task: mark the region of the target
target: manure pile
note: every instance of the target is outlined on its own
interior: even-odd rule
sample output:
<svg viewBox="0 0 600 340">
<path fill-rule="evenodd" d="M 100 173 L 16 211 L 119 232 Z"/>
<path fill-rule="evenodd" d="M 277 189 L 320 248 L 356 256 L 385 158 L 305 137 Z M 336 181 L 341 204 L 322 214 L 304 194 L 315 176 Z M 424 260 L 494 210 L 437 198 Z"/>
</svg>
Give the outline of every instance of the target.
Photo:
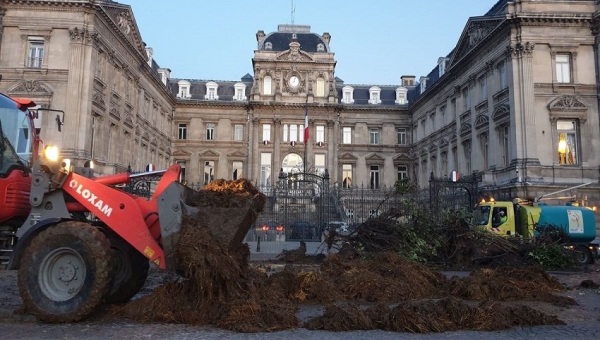
<svg viewBox="0 0 600 340">
<path fill-rule="evenodd" d="M 227 244 L 212 232 L 217 229 L 199 215 L 185 220 L 175 256 L 184 277 L 156 288 L 151 294 L 130 302 L 122 308 L 121 313 L 128 318 L 148 322 L 163 322 L 213 326 L 238 332 L 267 332 L 305 327 L 309 329 L 336 331 L 381 329 L 400 332 L 438 332 L 458 330 L 496 330 L 519 326 L 563 324 L 557 318 L 524 306 L 506 307 L 495 301 L 533 299 L 549 301 L 553 293 L 561 290 L 562 286 L 541 270 L 525 269 L 518 271 L 489 270 L 475 273 L 468 278 L 448 279 L 441 273 L 388 252 L 378 253 L 368 260 L 349 259 L 333 254 L 324 260 L 318 271 L 300 271 L 288 265 L 284 270 L 269 276 L 248 264 L 250 253 L 248 244 Z M 201 207 L 245 206 L 250 198 L 263 198 L 256 210 L 263 208 L 265 200 L 250 183 L 242 180 L 230 182 L 221 181 L 212 183 L 210 189 L 200 195 L 196 202 Z M 297 316 L 299 304 L 325 304 L 324 314 L 301 324 Z M 483 301 L 478 306 L 461 300 Z"/>
</svg>

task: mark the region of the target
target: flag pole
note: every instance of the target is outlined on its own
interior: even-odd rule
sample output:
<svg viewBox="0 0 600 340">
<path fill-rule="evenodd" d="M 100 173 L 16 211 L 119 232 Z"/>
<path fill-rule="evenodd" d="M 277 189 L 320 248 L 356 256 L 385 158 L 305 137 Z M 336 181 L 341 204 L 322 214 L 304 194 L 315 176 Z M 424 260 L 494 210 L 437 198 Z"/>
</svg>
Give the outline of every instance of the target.
<svg viewBox="0 0 600 340">
<path fill-rule="evenodd" d="M 305 146 L 304 151 L 304 156 L 303 165 L 304 169 L 303 171 L 305 175 L 307 171 L 306 167 L 307 165 L 307 152 L 309 135 L 308 118 L 308 98 L 306 99 L 305 108 L 305 116 L 304 137 L 304 142 Z"/>
</svg>

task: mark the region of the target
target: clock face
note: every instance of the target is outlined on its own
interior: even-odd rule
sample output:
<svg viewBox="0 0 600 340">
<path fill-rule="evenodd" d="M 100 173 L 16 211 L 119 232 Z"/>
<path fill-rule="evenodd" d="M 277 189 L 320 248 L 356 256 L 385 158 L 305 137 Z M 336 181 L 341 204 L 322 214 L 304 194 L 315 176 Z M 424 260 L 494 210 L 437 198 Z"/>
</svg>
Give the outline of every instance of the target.
<svg viewBox="0 0 600 340">
<path fill-rule="evenodd" d="M 290 86 L 295 87 L 297 87 L 299 84 L 299 78 L 296 76 L 292 76 L 289 81 Z"/>
</svg>

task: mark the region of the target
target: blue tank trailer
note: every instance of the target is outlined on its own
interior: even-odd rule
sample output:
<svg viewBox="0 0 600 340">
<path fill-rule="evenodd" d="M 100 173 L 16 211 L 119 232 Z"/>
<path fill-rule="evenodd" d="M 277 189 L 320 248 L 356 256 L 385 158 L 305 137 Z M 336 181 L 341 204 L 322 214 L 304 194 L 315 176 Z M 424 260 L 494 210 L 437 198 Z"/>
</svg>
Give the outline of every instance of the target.
<svg viewBox="0 0 600 340">
<path fill-rule="evenodd" d="M 496 201 L 492 199 L 488 201 L 482 200 L 474 210 L 473 219 L 473 224 L 478 225 L 494 233 L 505 236 L 517 235 L 527 239 L 534 239 L 548 227 L 560 228 L 569 239 L 565 246 L 570 248 L 577 252 L 577 261 L 582 264 L 591 264 L 598 256 L 598 246 L 595 242 L 596 236 L 595 207 L 580 206 L 576 203 L 569 203 L 563 206 L 527 201 L 516 199 L 512 201 Z"/>
</svg>

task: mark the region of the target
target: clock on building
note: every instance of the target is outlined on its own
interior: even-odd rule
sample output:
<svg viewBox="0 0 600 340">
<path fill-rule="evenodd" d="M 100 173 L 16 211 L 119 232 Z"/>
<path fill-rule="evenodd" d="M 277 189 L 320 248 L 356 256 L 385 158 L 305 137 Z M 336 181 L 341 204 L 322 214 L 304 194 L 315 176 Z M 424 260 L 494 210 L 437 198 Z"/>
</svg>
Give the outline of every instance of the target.
<svg viewBox="0 0 600 340">
<path fill-rule="evenodd" d="M 299 86 L 300 81 L 298 77 L 296 76 L 292 76 L 289 80 L 289 85 L 294 88 Z"/>
</svg>

